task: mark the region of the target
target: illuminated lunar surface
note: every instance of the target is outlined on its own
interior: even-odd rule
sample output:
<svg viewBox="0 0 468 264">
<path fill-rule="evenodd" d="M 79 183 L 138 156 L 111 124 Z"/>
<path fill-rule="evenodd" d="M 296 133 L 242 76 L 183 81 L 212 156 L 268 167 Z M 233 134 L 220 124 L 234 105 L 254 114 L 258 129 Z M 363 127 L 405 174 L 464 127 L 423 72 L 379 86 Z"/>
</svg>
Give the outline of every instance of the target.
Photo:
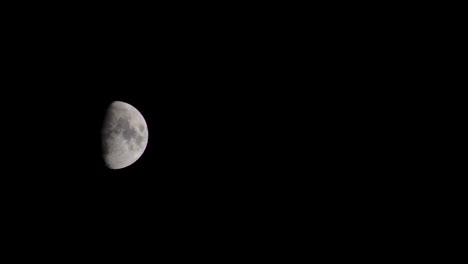
<svg viewBox="0 0 468 264">
<path fill-rule="evenodd" d="M 148 130 L 146 122 L 141 113 L 134 107 L 127 103 L 119 101 L 114 101 L 109 107 L 106 112 L 101 133 L 102 135 L 102 144 L 103 158 L 107 167 L 111 169 L 119 169 L 124 168 L 134 163 L 141 157 L 145 150 L 148 142 Z"/>
</svg>

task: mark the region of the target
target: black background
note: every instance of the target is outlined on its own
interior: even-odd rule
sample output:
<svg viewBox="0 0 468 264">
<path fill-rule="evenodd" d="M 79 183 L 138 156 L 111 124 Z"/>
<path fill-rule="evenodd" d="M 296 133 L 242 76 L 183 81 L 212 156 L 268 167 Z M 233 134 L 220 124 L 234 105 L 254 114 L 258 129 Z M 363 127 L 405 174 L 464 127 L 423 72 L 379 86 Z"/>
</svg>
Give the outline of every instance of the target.
<svg viewBox="0 0 468 264">
<path fill-rule="evenodd" d="M 5 207 L 12 211 L 8 218 L 24 232 L 39 238 L 53 235 L 60 239 L 76 238 L 96 245 L 110 241 L 134 241 L 143 248 L 158 246 L 161 251 L 233 249 L 228 244 L 257 249 L 303 231 L 297 229 L 311 212 L 319 222 L 318 227 L 337 220 L 331 216 L 336 207 L 327 206 L 338 200 L 342 203 L 350 185 L 360 181 L 341 172 L 358 166 L 352 162 L 353 134 L 342 131 L 359 130 L 358 117 L 345 110 L 352 92 L 343 92 L 337 86 L 349 76 L 335 74 L 339 51 L 330 46 L 331 40 L 321 35 L 322 26 L 306 31 L 301 16 L 286 16 L 261 9 L 243 12 L 227 9 L 222 12 L 196 12 L 186 7 L 142 15 L 102 10 L 88 17 L 59 13 L 60 17 L 42 17 L 38 20 L 10 20 L 5 35 L 2 108 L 4 120 L 4 168 L 2 183 Z M 148 122 L 149 142 L 144 155 L 131 166 L 120 170 L 107 169 L 102 161 L 100 131 L 106 109 L 113 100 L 124 101 L 136 107 Z"/>
<path fill-rule="evenodd" d="M 27 243 L 58 249 L 57 243 L 66 249 L 70 240 L 87 249 L 102 251 L 105 246 L 119 244 L 127 251 L 129 243 L 143 252 L 155 252 L 172 258 L 219 254 L 229 257 L 251 252 L 274 257 L 289 245 L 295 250 L 312 247 L 302 241 L 312 241 L 335 252 L 336 244 L 355 245 L 354 238 L 362 238 L 361 226 L 377 237 L 383 237 L 371 227 L 392 216 L 385 208 L 405 190 L 394 192 L 393 186 L 411 188 L 406 176 L 407 171 L 398 167 L 398 163 L 411 164 L 415 152 L 404 153 L 407 149 L 403 140 L 418 116 L 406 118 L 405 106 L 417 100 L 404 90 L 409 85 L 397 77 L 405 71 L 406 40 L 392 42 L 385 28 L 373 18 L 357 15 L 343 6 L 328 9 L 274 6 L 215 6 L 198 4 L 142 7 L 120 5 L 83 7 L 34 6 L 25 5 L 14 11 L 6 9 L 2 18 L 1 78 L 2 150 L 0 183 L 4 226 L 14 235 L 7 243 L 13 247 Z M 149 141 L 144 155 L 131 166 L 120 170 L 108 170 L 102 161 L 100 131 L 106 108 L 114 99 L 130 103 L 142 113 L 148 123 Z M 375 230 L 388 229 L 386 224 Z"/>
<path fill-rule="evenodd" d="M 7 207 L 14 211 L 11 220 L 22 225 L 25 232 L 45 232 L 49 230 L 65 230 L 63 236 L 118 237 L 139 234 L 156 235 L 167 244 L 178 241 L 178 237 L 199 242 L 209 237 L 214 240 L 254 232 L 259 236 L 269 236 L 270 223 L 281 206 L 290 210 L 294 205 L 283 201 L 304 193 L 290 190 L 301 179 L 292 176 L 296 169 L 288 156 L 295 154 L 286 148 L 295 147 L 293 121 L 304 105 L 291 103 L 292 98 L 300 97 L 288 90 L 295 81 L 293 65 L 287 58 L 295 56 L 290 48 L 287 53 L 277 51 L 284 43 L 277 33 L 280 27 L 266 27 L 262 23 L 239 23 L 220 14 L 209 17 L 199 17 L 187 11 L 183 14 L 121 18 L 117 20 L 75 18 L 41 18 L 39 23 L 29 20 L 10 21 L 11 26 L 5 36 L 2 108 L 4 119 L 4 167 L 2 188 Z M 114 100 L 124 101 L 136 107 L 147 120 L 149 133 L 147 150 L 135 164 L 120 170 L 111 170 L 105 167 L 101 155 L 100 131 L 106 107 Z"/>
</svg>

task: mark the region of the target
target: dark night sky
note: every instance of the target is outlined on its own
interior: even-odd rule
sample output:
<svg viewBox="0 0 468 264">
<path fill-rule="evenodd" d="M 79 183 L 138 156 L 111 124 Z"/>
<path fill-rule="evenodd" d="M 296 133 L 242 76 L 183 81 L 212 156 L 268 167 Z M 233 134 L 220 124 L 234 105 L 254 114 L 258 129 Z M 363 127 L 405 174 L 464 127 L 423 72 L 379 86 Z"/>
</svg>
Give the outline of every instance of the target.
<svg viewBox="0 0 468 264">
<path fill-rule="evenodd" d="M 28 215 L 60 216 L 57 225 L 77 221 L 90 228 L 81 227 L 84 233 L 98 230 L 116 235 L 112 230 L 119 225 L 133 225 L 138 231 L 154 232 L 168 240 L 178 236 L 195 237 L 222 229 L 233 234 L 252 228 L 268 237 L 266 216 L 284 208 L 289 211 L 294 205 L 284 201 L 305 194 L 291 189 L 303 179 L 294 176 L 298 169 L 294 164 L 308 159 L 304 156 L 295 161 L 291 157 L 298 154 L 289 150 L 305 143 L 295 141 L 301 131 L 293 128 L 302 113 L 306 98 L 290 89 L 299 86 L 295 68 L 288 58 L 296 56 L 291 48 L 287 53 L 277 51 L 283 42 L 278 37 L 278 27 L 271 31 L 258 24 L 241 25 L 228 20 L 224 23 L 174 19 L 173 24 L 160 19 L 151 24 L 133 23 L 131 27 L 125 23 L 110 25 L 103 23 L 91 26 L 56 24 L 55 30 L 31 24 L 26 27 L 30 32 L 19 38 L 11 38 L 4 76 L 8 77 L 2 89 L 9 92 L 1 98 L 5 102 L 1 107 L 10 131 L 5 131 L 7 162 L 12 177 L 4 177 L 2 186 L 11 199 L 26 206 Z M 113 171 L 104 167 L 100 151 L 100 130 L 106 108 L 114 100 L 126 101 L 140 110 L 149 125 L 149 143 L 143 156 L 128 168 Z"/>
<path fill-rule="evenodd" d="M 245 198 L 260 181 L 259 170 L 248 168 L 254 163 L 260 164 L 264 159 L 259 151 L 261 141 L 269 138 L 255 131 L 254 127 L 270 118 L 256 111 L 268 112 L 268 87 L 259 87 L 265 73 L 254 61 L 245 61 L 250 55 L 227 40 L 222 41 L 215 35 L 192 33 L 172 39 L 171 31 L 164 34 L 140 38 L 124 35 L 90 37 L 79 42 L 43 35 L 38 36 L 40 45 L 31 50 L 26 39 L 16 41 L 22 45 L 11 48 L 13 55 L 8 70 L 10 80 L 6 89 L 11 91 L 4 106 L 8 122 L 14 124 L 15 132 L 8 134 L 8 146 L 15 154 L 9 164 L 21 176 L 9 179 L 11 185 L 34 197 L 51 196 L 52 201 L 64 204 L 86 202 L 90 206 L 97 206 L 113 197 L 107 206 L 121 206 L 119 202 L 130 201 L 134 206 L 153 205 L 164 207 L 169 203 L 184 207 L 191 203 L 200 203 L 199 207 L 219 206 L 237 199 L 235 193 L 241 192 Z M 114 99 L 128 102 L 141 111 L 149 126 L 149 144 L 144 154 L 133 166 L 113 172 L 105 168 L 100 155 L 100 128 L 105 109 Z M 167 201 L 165 205 L 159 204 L 160 199 Z M 55 47 L 57 39 L 64 42 Z M 212 45 L 216 41 L 223 43 Z"/>
<path fill-rule="evenodd" d="M 260 256 L 276 256 L 271 249 L 282 248 L 284 244 L 309 248 L 309 244 L 294 241 L 313 240 L 322 232 L 325 238 L 316 242 L 327 246 L 326 239 L 339 241 L 341 230 L 359 230 L 353 224 L 381 206 L 377 197 L 385 192 L 388 178 L 378 176 L 390 172 L 400 158 L 389 151 L 394 141 L 392 121 L 380 110 L 391 111 L 399 106 L 386 105 L 390 77 L 382 79 L 385 69 L 377 67 L 387 49 L 372 51 L 367 61 L 368 46 L 375 44 L 354 33 L 356 29 L 344 19 L 335 19 L 335 6 L 328 15 L 320 9 L 303 8 L 304 14 L 296 14 L 300 7 L 294 7 L 290 13 L 281 6 L 205 6 L 174 3 L 173 7 L 158 6 L 153 8 L 118 6 L 93 7 L 71 14 L 78 6 L 48 15 L 30 6 L 21 7 L 18 14 L 7 10 L 11 17 L 3 16 L 1 62 L 2 168 L 0 179 L 0 196 L 5 229 L 13 230 L 14 238 L 41 245 L 44 238 L 50 238 L 66 246 L 70 239 L 99 250 L 109 242 L 123 245 L 134 244 L 142 251 L 166 255 L 173 259 L 182 255 L 192 259 L 199 252 L 218 253 L 230 257 L 244 251 L 258 251 Z M 146 119 L 149 131 L 148 146 L 140 159 L 129 167 L 119 170 L 106 169 L 102 160 L 100 132 L 106 108 L 114 100 L 124 101 L 136 107 Z M 362 220 L 366 224 L 380 215 Z M 269 249 L 270 253 L 262 254 L 260 247 Z M 357 234 L 346 238 L 361 237 Z"/>
</svg>

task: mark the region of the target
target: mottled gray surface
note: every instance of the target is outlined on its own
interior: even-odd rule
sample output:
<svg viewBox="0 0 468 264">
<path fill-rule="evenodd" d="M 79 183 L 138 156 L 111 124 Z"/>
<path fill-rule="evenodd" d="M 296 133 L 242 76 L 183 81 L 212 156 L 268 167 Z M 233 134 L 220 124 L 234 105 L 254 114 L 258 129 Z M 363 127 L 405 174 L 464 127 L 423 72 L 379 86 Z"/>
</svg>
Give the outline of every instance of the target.
<svg viewBox="0 0 468 264">
<path fill-rule="evenodd" d="M 119 169 L 133 164 L 143 153 L 146 147 L 148 140 L 148 132 L 146 123 L 140 112 L 132 106 L 124 102 L 116 101 L 111 104 L 107 111 L 102 130 L 102 142 L 103 156 L 107 166 L 112 169 Z"/>
</svg>

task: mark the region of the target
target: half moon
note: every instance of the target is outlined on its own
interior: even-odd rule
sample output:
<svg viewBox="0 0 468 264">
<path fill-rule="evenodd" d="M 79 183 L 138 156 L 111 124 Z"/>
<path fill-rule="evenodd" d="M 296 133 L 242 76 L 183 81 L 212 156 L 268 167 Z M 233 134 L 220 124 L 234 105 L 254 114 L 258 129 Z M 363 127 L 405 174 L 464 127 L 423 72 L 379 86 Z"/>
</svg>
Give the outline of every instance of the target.
<svg viewBox="0 0 468 264">
<path fill-rule="evenodd" d="M 142 155 L 146 148 L 148 140 L 148 130 L 146 122 L 141 113 L 134 107 L 127 103 L 119 101 L 115 101 L 111 103 L 106 112 L 101 132 L 103 158 L 107 167 L 111 169 L 119 169 L 127 167 L 137 161 Z"/>
</svg>

